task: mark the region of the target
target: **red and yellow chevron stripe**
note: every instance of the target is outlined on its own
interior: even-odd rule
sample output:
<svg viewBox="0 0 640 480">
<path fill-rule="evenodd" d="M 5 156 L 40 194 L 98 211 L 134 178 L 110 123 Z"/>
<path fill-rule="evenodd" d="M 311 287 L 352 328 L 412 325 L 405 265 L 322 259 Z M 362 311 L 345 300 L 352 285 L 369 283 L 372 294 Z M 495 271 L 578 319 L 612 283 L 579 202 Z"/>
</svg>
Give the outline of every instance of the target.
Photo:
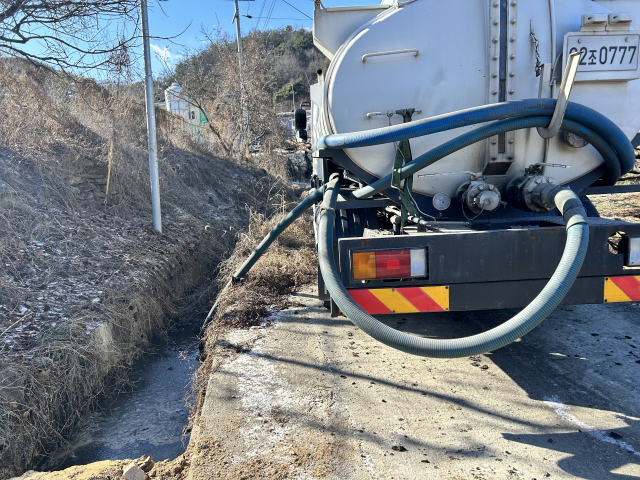
<svg viewBox="0 0 640 480">
<path fill-rule="evenodd" d="M 640 301 L 640 276 L 624 276 L 620 277 L 609 277 L 605 278 L 604 293 L 604 300 L 606 303 Z"/>
<path fill-rule="evenodd" d="M 349 293 L 355 302 L 368 313 L 373 315 L 380 314 L 449 311 L 449 286 L 437 286 L 435 287 L 411 287 L 368 289 L 357 289 L 349 290 Z"/>
</svg>

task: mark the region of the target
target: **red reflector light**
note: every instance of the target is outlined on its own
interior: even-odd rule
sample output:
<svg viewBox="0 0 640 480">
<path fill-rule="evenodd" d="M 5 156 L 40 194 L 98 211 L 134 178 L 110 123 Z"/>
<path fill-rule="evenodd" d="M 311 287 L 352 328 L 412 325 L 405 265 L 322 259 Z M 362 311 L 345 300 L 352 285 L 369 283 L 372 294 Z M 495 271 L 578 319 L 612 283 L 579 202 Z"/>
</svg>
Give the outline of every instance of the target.
<svg viewBox="0 0 640 480">
<path fill-rule="evenodd" d="M 402 278 L 411 276 L 411 259 L 410 250 L 393 250 L 389 251 L 378 251 L 375 256 L 376 260 L 376 278 Z"/>
</svg>

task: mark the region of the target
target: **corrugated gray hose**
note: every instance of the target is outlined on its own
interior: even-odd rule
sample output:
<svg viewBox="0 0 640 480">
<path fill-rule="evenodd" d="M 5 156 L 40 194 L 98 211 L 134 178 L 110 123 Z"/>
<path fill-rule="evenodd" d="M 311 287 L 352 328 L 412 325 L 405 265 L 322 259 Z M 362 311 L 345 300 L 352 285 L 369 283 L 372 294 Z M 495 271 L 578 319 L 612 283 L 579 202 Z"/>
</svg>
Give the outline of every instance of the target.
<svg viewBox="0 0 640 480">
<path fill-rule="evenodd" d="M 290 212 L 284 216 L 280 222 L 267 234 L 247 259 L 236 271 L 233 276 L 219 293 L 203 324 L 202 328 L 204 328 L 216 312 L 222 295 L 234 282 L 238 281 L 248 273 L 248 272 L 280 234 L 286 230 L 294 221 L 302 215 L 315 204 L 321 200 L 323 196 L 323 188 L 310 192 L 308 196 Z"/>
<path fill-rule="evenodd" d="M 566 223 L 567 237 L 564 252 L 556 270 L 546 286 L 530 304 L 514 317 L 497 327 L 477 335 L 454 339 L 436 339 L 420 337 L 393 329 L 374 318 L 355 303 L 345 288 L 336 269 L 333 253 L 333 240 L 334 210 L 339 191 L 340 179 L 334 179 L 327 186 L 320 215 L 318 232 L 319 250 L 319 264 L 326 287 L 335 303 L 352 322 L 375 339 L 393 348 L 415 355 L 438 358 L 459 358 L 488 352 L 502 347 L 523 336 L 542 322 L 558 305 L 566 295 L 576 279 L 584 260 L 588 246 L 589 230 L 586 220 L 586 213 L 579 199 L 569 188 L 546 184 L 541 185 L 538 192 L 544 200 L 555 205 L 562 213 Z"/>
</svg>

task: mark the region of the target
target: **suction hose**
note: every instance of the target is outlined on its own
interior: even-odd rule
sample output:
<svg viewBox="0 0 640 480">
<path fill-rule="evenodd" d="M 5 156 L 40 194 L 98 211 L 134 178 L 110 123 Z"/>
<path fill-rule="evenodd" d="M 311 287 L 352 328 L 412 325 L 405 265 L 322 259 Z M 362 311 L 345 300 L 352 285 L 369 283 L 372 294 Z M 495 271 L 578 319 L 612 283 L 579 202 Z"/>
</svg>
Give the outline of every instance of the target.
<svg viewBox="0 0 640 480">
<path fill-rule="evenodd" d="M 353 148 L 384 144 L 482 123 L 498 120 L 534 117 L 547 117 L 547 127 L 553 114 L 556 103 L 556 99 L 526 99 L 476 107 L 402 124 L 359 132 L 329 135 L 318 139 L 317 149 L 336 149 Z M 621 173 L 626 173 L 632 169 L 635 163 L 635 152 L 628 138 L 616 124 L 595 110 L 574 102 L 568 102 L 564 117 L 565 122 L 573 122 L 574 127 L 579 125 L 583 134 L 587 135 L 591 132 L 596 132 L 610 144 L 611 148 L 616 154 Z M 614 175 L 609 174 L 608 182 L 617 181 Z M 569 124 L 563 122 L 562 128 L 566 129 Z"/>
<path fill-rule="evenodd" d="M 556 205 L 563 214 L 567 225 L 567 238 L 564 252 L 556 270 L 547 284 L 537 297 L 524 309 L 511 319 L 497 327 L 477 335 L 454 339 L 435 339 L 419 337 L 393 329 L 371 316 L 355 303 L 345 288 L 336 269 L 333 251 L 333 239 L 334 211 L 339 189 L 339 179 L 334 179 L 327 185 L 319 221 L 318 240 L 319 265 L 326 287 L 335 303 L 352 322 L 375 339 L 393 348 L 415 355 L 438 358 L 452 358 L 465 357 L 491 351 L 504 346 L 523 336 L 542 322 L 558 305 L 566 295 L 576 279 L 584 260 L 588 246 L 589 232 L 586 222 L 586 213 L 578 197 L 568 188 L 544 183 L 536 193 L 546 200 Z"/>
<path fill-rule="evenodd" d="M 550 117 L 540 116 L 534 116 L 501 120 L 493 122 L 461 135 L 417 157 L 402 167 L 400 178 L 404 179 L 443 158 L 463 148 L 489 137 L 509 131 L 548 125 Z M 604 159 L 606 168 L 605 180 L 606 184 L 615 184 L 623 170 L 623 162 L 617 152 L 607 140 L 600 133 L 573 121 L 565 119 L 562 123 L 562 129 L 580 136 L 589 142 L 597 149 Z M 390 174 L 354 192 L 351 196 L 355 199 L 363 199 L 385 190 L 391 186 L 392 175 Z M 633 152 L 633 147 L 628 139 L 627 141 Z"/>
</svg>

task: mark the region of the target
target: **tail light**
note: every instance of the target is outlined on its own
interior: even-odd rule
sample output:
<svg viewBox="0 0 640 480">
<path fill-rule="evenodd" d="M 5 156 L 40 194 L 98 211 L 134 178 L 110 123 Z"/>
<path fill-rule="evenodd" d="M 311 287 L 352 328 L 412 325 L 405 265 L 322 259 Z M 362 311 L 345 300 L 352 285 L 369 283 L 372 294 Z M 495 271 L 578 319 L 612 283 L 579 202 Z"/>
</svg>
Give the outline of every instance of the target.
<svg viewBox="0 0 640 480">
<path fill-rule="evenodd" d="M 626 247 L 625 256 L 625 266 L 631 267 L 635 267 L 640 266 L 640 236 L 631 236 L 625 238 Z"/>
<path fill-rule="evenodd" d="M 427 273 L 426 258 L 426 249 L 422 248 L 416 249 L 390 250 L 357 251 L 352 253 L 352 271 L 354 280 L 388 279 L 393 278 L 425 277 Z"/>
</svg>

